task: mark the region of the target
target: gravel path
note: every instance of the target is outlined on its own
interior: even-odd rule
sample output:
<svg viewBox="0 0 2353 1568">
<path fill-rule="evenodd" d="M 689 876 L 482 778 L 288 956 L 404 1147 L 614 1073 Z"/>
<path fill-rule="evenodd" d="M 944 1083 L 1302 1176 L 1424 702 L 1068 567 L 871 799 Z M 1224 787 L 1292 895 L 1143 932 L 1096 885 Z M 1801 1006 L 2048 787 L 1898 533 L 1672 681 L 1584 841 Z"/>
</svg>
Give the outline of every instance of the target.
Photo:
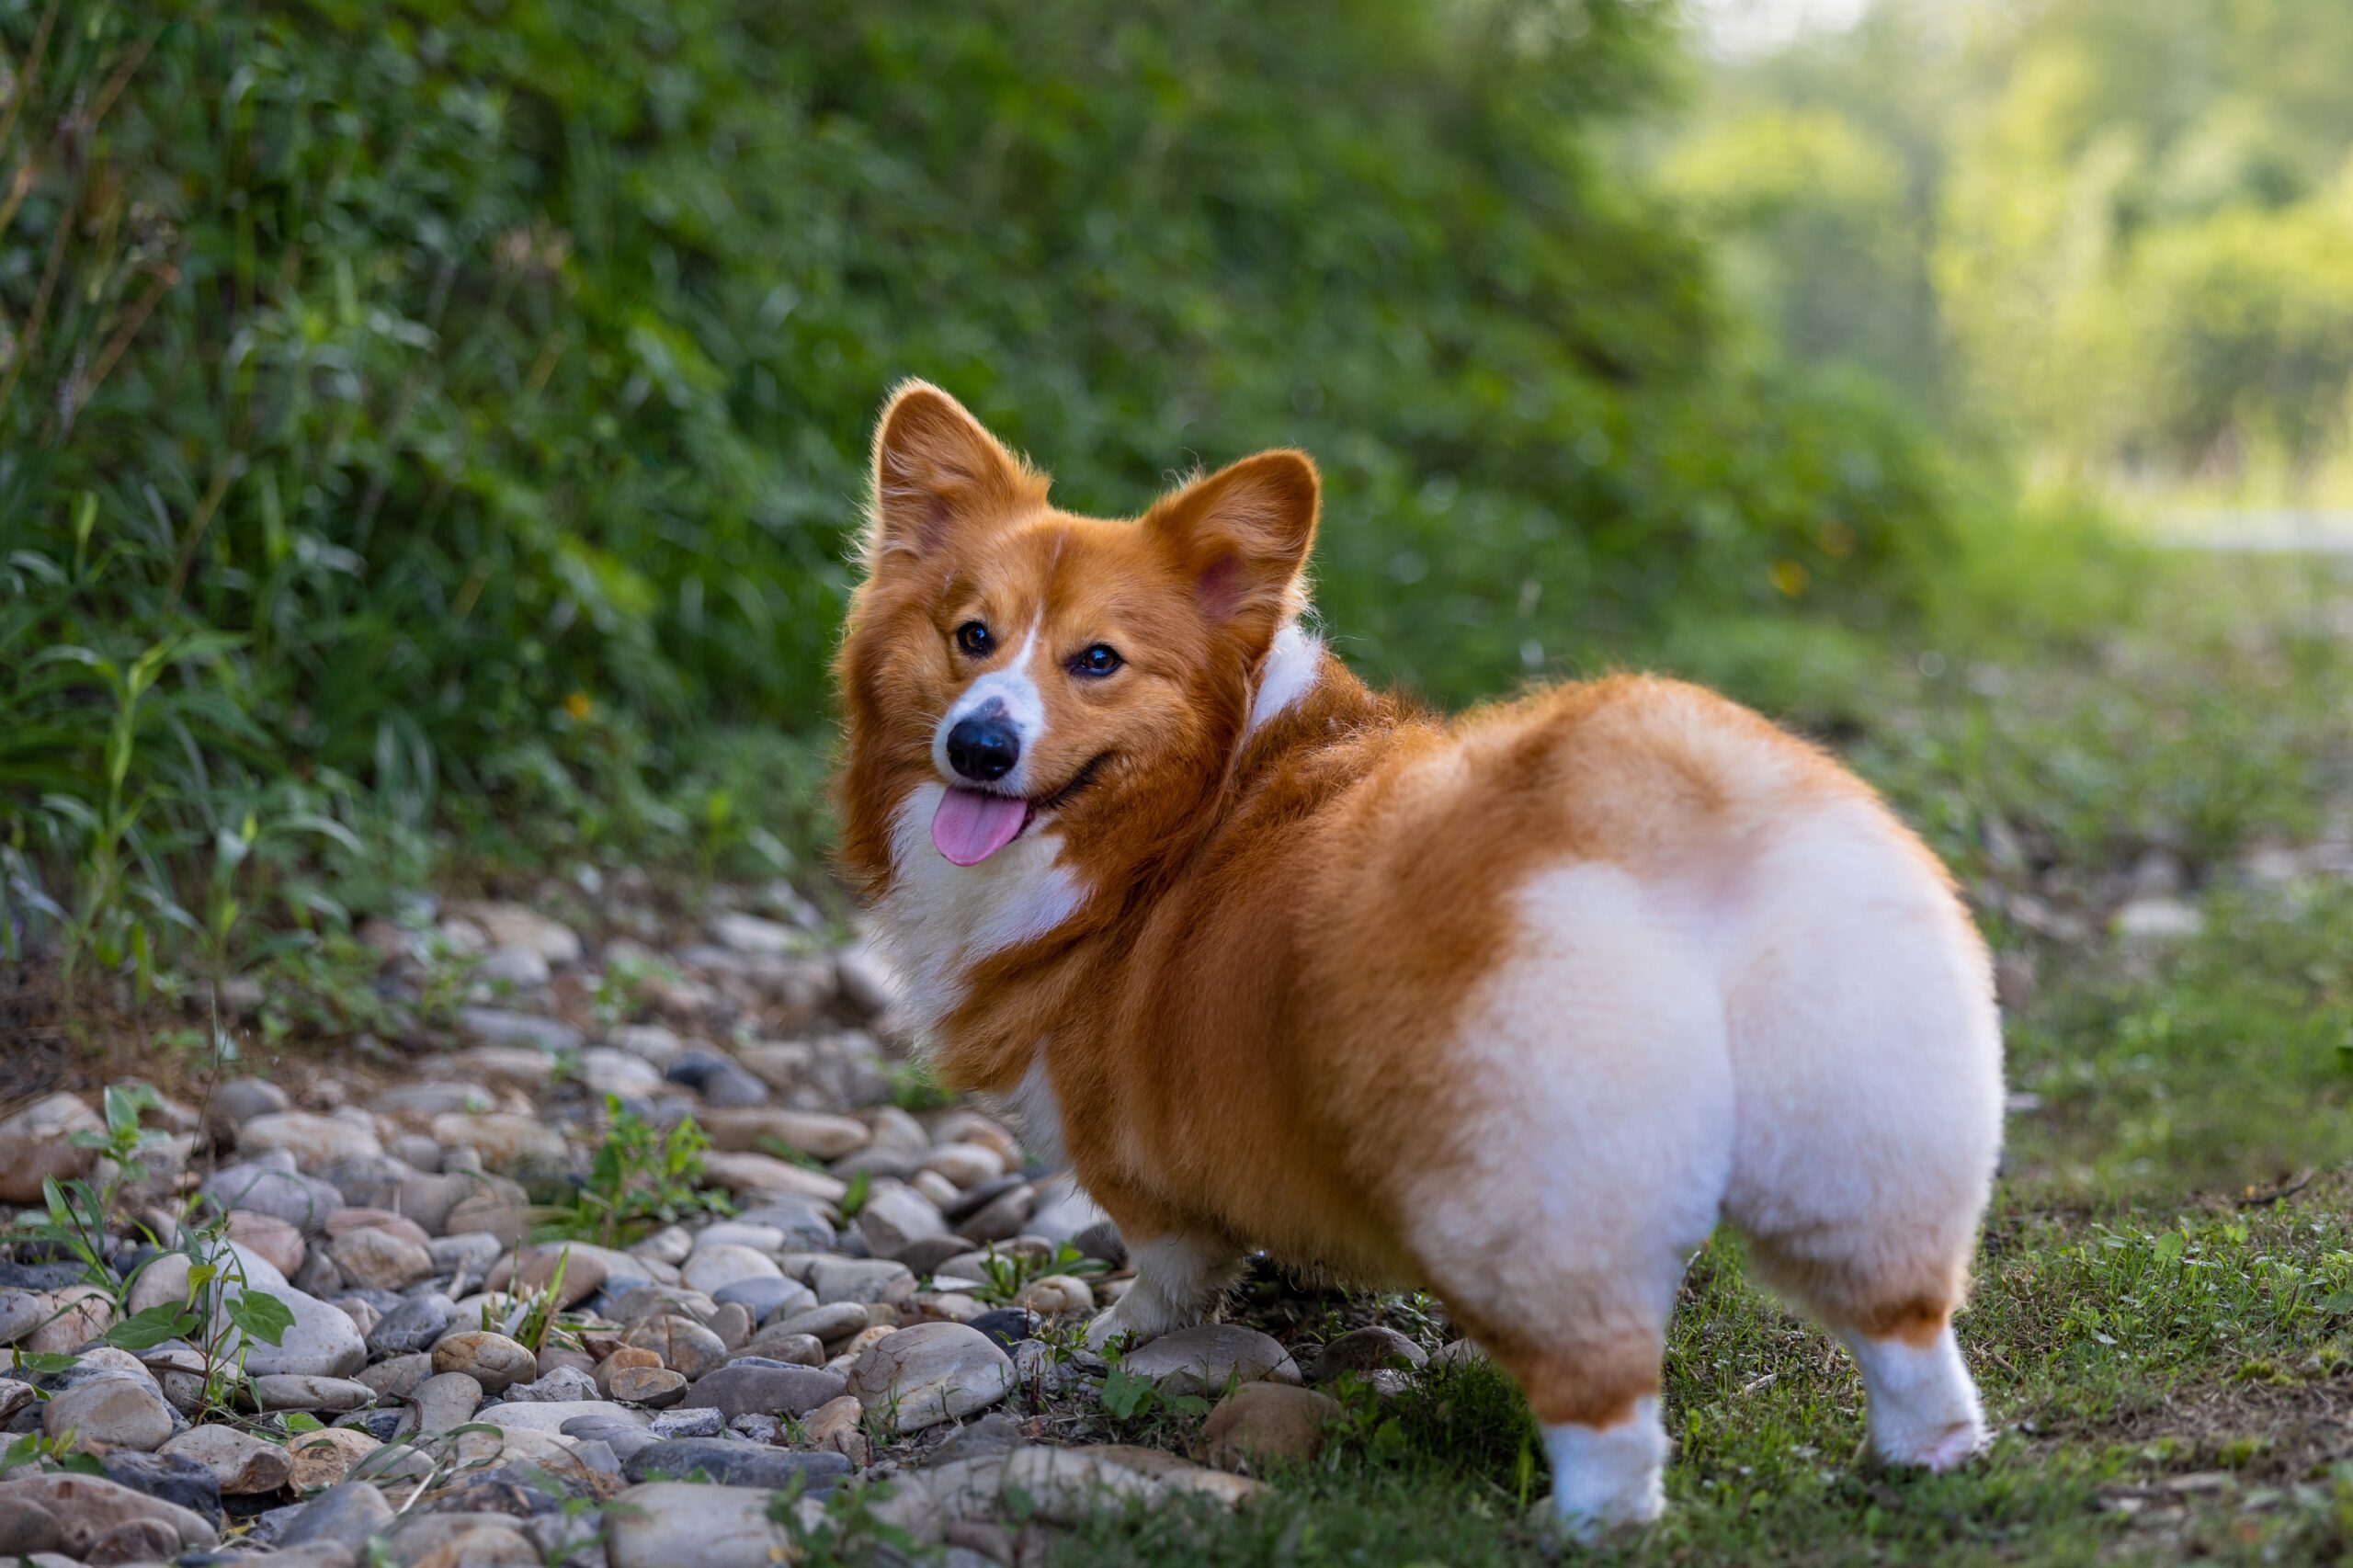
<svg viewBox="0 0 2353 1568">
<path fill-rule="evenodd" d="M 722 910 L 683 937 L 620 897 L 597 913 L 604 941 L 520 903 L 467 903 L 360 932 L 382 960 L 377 989 L 413 1017 L 397 1050 L 368 1041 L 290 1062 L 286 1083 L 230 1075 L 174 1099 L 126 1083 L 99 1095 L 50 1094 L 0 1121 L 0 1203 L 21 1209 L 0 1266 L 0 1406 L 9 1466 L 0 1479 L 0 1553 L 38 1563 L 544 1564 L 710 1568 L 782 1561 L 811 1539 L 911 1546 L 949 1563 L 1029 1561 L 1057 1523 L 1102 1502 L 1190 1494 L 1246 1506 L 1258 1464 L 1313 1455 L 1339 1404 L 1304 1384 L 1347 1375 L 1388 1393 L 1437 1347 L 1376 1326 L 1317 1346 L 1226 1323 L 1170 1335 L 1129 1358 L 1118 1415 L 1131 1415 L 1143 1377 L 1159 1398 L 1211 1411 L 1196 1458 L 1100 1441 L 1106 1363 L 1079 1346 L 1085 1321 L 1126 1286 L 1120 1238 L 1063 1176 L 1029 1162 L 1006 1125 L 928 1093 L 903 1059 L 887 971 L 862 949 L 828 948 L 815 917 L 786 891 L 768 915 Z"/>
</svg>

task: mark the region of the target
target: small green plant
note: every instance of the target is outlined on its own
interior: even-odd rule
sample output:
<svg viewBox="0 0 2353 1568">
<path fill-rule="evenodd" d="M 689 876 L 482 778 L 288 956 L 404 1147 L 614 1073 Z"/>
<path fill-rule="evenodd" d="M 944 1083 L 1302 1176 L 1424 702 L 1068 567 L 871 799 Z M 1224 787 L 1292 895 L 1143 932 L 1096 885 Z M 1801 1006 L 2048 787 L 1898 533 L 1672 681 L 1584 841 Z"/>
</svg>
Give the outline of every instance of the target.
<svg viewBox="0 0 2353 1568">
<path fill-rule="evenodd" d="M 915 1114 L 947 1108 L 957 1104 L 957 1097 L 939 1084 L 926 1062 L 917 1058 L 887 1064 L 892 1103 L 900 1108 Z"/>
<path fill-rule="evenodd" d="M 676 967 L 661 958 L 624 952 L 608 959 L 591 985 L 590 1012 L 599 1025 L 608 1030 L 631 1020 L 640 1010 L 647 983 L 657 979 L 675 980 L 679 976 Z"/>
<path fill-rule="evenodd" d="M 1134 1426 L 1157 1427 L 1207 1415 L 1211 1403 L 1203 1394 L 1173 1392 L 1153 1377 L 1126 1371 L 1114 1353 L 1102 1386 L 1103 1411 L 1117 1421 Z"/>
<path fill-rule="evenodd" d="M 983 1254 L 982 1264 L 983 1278 L 971 1294 L 979 1301 L 995 1305 L 1009 1303 L 1031 1282 L 1052 1275 L 1087 1276 L 1104 1271 L 1104 1261 L 1086 1256 L 1068 1243 L 1063 1243 L 1050 1256 L 1020 1251 L 1001 1252 L 992 1244 Z"/>
<path fill-rule="evenodd" d="M 852 1220 L 861 1213 L 870 1193 L 871 1175 L 869 1170 L 859 1169 L 853 1172 L 847 1181 L 844 1196 L 835 1206 L 845 1221 Z"/>
<path fill-rule="evenodd" d="M 592 1237 L 600 1244 L 614 1245 L 694 1214 L 727 1214 L 733 1210 L 724 1194 L 703 1187 L 703 1153 L 710 1146 L 708 1138 L 689 1116 L 665 1131 L 609 1095 L 606 1096 L 607 1132 L 593 1159 L 589 1176 L 571 1203 L 559 1211 L 549 1228 L 556 1235 Z"/>
<path fill-rule="evenodd" d="M 52 1470 L 103 1476 L 103 1466 L 97 1459 L 78 1449 L 76 1433 L 70 1429 L 52 1437 L 35 1431 L 17 1436 L 0 1453 L 0 1478 L 4 1478 L 20 1469 Z"/>
<path fill-rule="evenodd" d="M 561 1250 L 548 1281 L 537 1290 L 517 1293 L 512 1284 L 504 1299 L 494 1297 L 483 1307 L 482 1326 L 504 1334 L 536 1352 L 544 1348 L 551 1333 L 577 1326 L 580 1319 L 566 1319 L 561 1310 L 562 1293 L 571 1255 L 569 1246 Z M 521 1245 L 518 1240 L 513 1257 L 511 1278 L 519 1279 L 523 1265 Z M 567 1335 L 559 1336 L 560 1345 L 576 1345 L 576 1341 Z"/>
</svg>

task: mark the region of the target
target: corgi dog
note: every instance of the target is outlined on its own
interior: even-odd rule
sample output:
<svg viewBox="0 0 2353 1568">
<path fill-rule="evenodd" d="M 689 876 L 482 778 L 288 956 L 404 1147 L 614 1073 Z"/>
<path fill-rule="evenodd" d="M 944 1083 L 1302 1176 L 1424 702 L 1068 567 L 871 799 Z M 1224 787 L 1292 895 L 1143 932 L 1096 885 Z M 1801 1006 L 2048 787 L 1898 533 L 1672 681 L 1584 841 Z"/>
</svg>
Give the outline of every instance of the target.
<svg viewBox="0 0 2353 1568">
<path fill-rule="evenodd" d="M 1090 1335 L 1145 1339 L 1202 1318 L 1251 1250 L 1362 1280 L 1420 1283 L 1521 1387 L 1544 1430 L 1559 1516 L 1586 1531 L 1656 1517 L 1669 1444 L 1659 1407 L 1664 1333 L 1688 1259 L 1721 1221 L 1744 1234 L 1754 1270 L 1849 1347 L 1866 1387 L 1869 1444 L 1884 1462 L 1947 1469 L 1982 1447 L 1985 1426 L 1951 1324 L 1995 1166 L 2003 1106 L 1999 1030 L 1987 954 L 1941 865 L 1858 778 L 1820 751 L 1706 689 L 1633 676 L 1558 687 L 1448 720 L 1360 683 L 1307 627 L 1306 565 L 1319 515 L 1319 474 L 1302 452 L 1269 450 L 1181 485 L 1132 521 L 1074 516 L 1050 504 L 1047 482 L 939 389 L 909 381 L 888 400 L 873 443 L 871 516 L 836 666 L 844 717 L 840 855 L 904 971 L 912 1027 L 944 1084 L 1004 1097 L 1033 1149 L 1059 1153 L 1127 1239 L 1137 1277 Z"/>
</svg>

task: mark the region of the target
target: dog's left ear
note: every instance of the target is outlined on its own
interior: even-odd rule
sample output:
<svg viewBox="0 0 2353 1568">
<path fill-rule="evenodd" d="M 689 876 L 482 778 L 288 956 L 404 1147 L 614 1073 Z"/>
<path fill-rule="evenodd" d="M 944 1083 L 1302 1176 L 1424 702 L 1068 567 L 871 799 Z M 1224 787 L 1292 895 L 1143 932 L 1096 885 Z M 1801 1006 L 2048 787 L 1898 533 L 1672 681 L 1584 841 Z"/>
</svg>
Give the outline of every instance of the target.
<svg viewBox="0 0 2353 1568">
<path fill-rule="evenodd" d="M 1048 483 L 999 442 L 953 397 L 926 382 L 911 379 L 895 389 L 879 422 L 873 446 L 873 503 L 868 553 L 869 571 L 880 569 L 892 555 L 923 559 L 938 551 L 960 525 L 1003 516 L 1043 503 Z"/>
<path fill-rule="evenodd" d="M 1270 639 L 1282 620 L 1304 608 L 1303 569 L 1316 527 L 1321 486 L 1314 463 L 1300 450 L 1279 449 L 1259 453 L 1198 480 L 1155 504 L 1143 522 L 1160 539 L 1179 571 L 1190 578 L 1197 605 L 1210 620 L 1243 632 L 1256 642 Z"/>
</svg>

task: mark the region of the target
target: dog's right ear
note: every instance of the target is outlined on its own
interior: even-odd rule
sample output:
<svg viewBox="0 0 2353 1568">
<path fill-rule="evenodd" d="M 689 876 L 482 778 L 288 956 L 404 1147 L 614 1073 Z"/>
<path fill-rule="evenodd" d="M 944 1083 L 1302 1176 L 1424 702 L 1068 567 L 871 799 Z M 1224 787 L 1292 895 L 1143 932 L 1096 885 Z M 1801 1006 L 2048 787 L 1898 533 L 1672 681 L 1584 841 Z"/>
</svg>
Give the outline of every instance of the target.
<svg viewBox="0 0 2353 1568">
<path fill-rule="evenodd" d="M 925 559 L 938 551 L 961 525 L 1044 503 L 1046 482 L 1001 444 L 956 400 L 931 384 L 914 379 L 899 384 L 884 407 L 873 445 L 873 493 L 867 553 L 869 573 L 880 570 L 893 557 Z"/>
</svg>

